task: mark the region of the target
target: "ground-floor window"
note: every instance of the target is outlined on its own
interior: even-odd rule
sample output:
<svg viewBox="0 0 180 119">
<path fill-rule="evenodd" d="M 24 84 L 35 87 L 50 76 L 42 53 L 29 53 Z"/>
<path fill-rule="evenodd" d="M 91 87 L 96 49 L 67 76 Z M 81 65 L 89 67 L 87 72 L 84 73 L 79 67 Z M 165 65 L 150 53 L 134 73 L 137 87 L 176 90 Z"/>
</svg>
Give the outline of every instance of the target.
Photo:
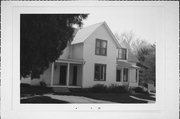
<svg viewBox="0 0 180 119">
<path fill-rule="evenodd" d="M 123 71 L 123 82 L 128 82 L 128 68 L 124 68 Z"/>
<path fill-rule="evenodd" d="M 106 79 L 106 64 L 95 64 L 94 73 L 94 80 L 97 81 L 105 81 Z"/>
<path fill-rule="evenodd" d="M 128 68 L 123 68 L 121 69 L 117 69 L 116 72 L 116 82 L 121 82 L 123 79 L 123 82 L 128 82 Z"/>
<path fill-rule="evenodd" d="M 121 73 L 122 69 L 117 69 L 116 74 L 116 80 L 117 82 L 121 82 Z"/>
</svg>

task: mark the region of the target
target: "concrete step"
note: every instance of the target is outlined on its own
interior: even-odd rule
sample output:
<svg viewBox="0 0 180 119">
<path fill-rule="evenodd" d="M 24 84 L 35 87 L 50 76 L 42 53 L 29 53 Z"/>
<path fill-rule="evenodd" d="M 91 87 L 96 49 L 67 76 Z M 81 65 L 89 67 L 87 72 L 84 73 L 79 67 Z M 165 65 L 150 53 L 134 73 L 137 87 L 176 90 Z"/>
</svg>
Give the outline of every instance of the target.
<svg viewBox="0 0 180 119">
<path fill-rule="evenodd" d="M 70 93 L 70 90 L 66 87 L 53 87 L 53 91 L 59 93 Z"/>
<path fill-rule="evenodd" d="M 68 89 L 72 92 L 82 92 L 84 90 L 81 88 L 70 88 Z"/>
</svg>

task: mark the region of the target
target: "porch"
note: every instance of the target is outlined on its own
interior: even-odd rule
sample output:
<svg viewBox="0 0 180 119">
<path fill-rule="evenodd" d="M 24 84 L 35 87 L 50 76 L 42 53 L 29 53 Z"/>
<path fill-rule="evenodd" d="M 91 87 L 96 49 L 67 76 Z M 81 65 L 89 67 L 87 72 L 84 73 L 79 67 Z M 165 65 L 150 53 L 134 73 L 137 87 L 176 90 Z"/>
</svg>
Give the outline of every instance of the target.
<svg viewBox="0 0 180 119">
<path fill-rule="evenodd" d="M 133 63 L 132 63 L 125 61 L 117 61 L 116 73 L 116 77 L 117 79 L 115 80 L 122 83 L 122 85 L 136 87 L 138 85 L 139 79 L 139 71 L 140 67 L 137 66 Z"/>
<path fill-rule="evenodd" d="M 53 64 L 52 62 L 51 73 L 51 79 L 50 86 L 54 88 L 80 88 L 82 87 L 82 83 L 83 67 L 84 61 L 82 60 L 66 59 L 60 59 L 56 60 Z"/>
</svg>

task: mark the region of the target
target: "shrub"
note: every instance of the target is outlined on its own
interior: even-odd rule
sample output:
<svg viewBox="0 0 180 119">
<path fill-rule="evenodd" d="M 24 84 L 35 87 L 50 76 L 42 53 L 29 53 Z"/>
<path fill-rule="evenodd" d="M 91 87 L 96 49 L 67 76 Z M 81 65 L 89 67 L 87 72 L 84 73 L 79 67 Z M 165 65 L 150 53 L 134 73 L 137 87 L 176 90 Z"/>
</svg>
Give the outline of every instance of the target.
<svg viewBox="0 0 180 119">
<path fill-rule="evenodd" d="M 149 92 L 142 90 L 144 89 L 140 87 L 136 87 L 131 89 L 134 91 L 136 92 L 134 93 L 147 93 Z"/>
<path fill-rule="evenodd" d="M 26 88 L 30 87 L 30 84 L 25 83 L 21 83 L 20 86 L 22 88 Z"/>
<path fill-rule="evenodd" d="M 142 85 L 146 88 L 148 88 L 148 85 L 149 84 L 145 83 Z"/>
<path fill-rule="evenodd" d="M 88 91 L 96 93 L 103 93 L 107 92 L 107 86 L 102 84 L 97 84 L 92 87 L 88 89 Z"/>
<path fill-rule="evenodd" d="M 150 90 L 150 92 L 155 93 L 156 93 L 156 90 Z"/>
<path fill-rule="evenodd" d="M 111 93 L 128 93 L 128 87 L 124 86 L 120 86 L 115 84 L 110 85 L 112 86 L 107 87 L 106 85 L 101 84 L 97 84 L 92 87 L 87 89 L 86 88 L 86 92 L 101 93 L 108 93 L 106 92 Z"/>
<path fill-rule="evenodd" d="M 35 86 L 34 86 L 31 86 L 27 87 L 21 87 L 20 94 L 21 92 L 21 97 L 24 95 L 40 95 L 48 93 L 53 93 L 53 89 L 50 87 Z"/>
<path fill-rule="evenodd" d="M 45 82 L 44 81 L 40 81 L 40 86 L 45 87 L 47 86 Z"/>
<path fill-rule="evenodd" d="M 121 86 L 113 84 L 112 85 L 108 87 L 108 92 L 113 93 L 128 93 L 128 88 L 125 86 Z"/>
</svg>

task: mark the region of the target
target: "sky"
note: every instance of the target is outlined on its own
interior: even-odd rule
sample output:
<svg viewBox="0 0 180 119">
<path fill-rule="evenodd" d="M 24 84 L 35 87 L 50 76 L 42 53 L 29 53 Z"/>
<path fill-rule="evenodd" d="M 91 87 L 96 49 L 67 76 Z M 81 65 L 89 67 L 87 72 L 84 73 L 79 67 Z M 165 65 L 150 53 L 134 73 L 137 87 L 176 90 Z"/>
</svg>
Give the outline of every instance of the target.
<svg viewBox="0 0 180 119">
<path fill-rule="evenodd" d="M 162 25 L 163 15 L 162 8 L 160 7 L 144 7 L 140 6 L 142 7 L 109 7 L 93 8 L 88 10 L 89 15 L 87 19 L 85 20 L 84 21 L 84 27 L 97 23 L 105 21 L 112 31 L 114 33 L 118 33 L 119 35 L 125 32 L 133 32 L 136 38 L 137 37 L 142 39 L 145 40 L 150 43 L 154 43 L 158 40 L 161 40 Z"/>
</svg>

